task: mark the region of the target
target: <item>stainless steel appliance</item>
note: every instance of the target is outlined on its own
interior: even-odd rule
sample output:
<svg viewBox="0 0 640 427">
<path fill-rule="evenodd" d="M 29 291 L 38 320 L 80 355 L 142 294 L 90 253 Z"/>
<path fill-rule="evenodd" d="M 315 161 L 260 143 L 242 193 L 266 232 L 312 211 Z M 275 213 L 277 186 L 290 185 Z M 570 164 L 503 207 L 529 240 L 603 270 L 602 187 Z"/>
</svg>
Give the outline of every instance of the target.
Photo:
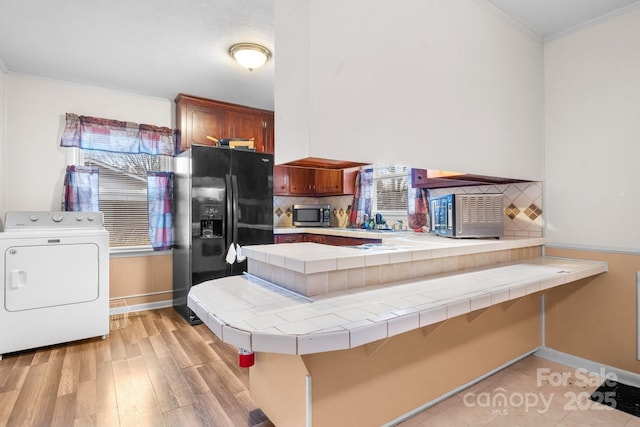
<svg viewBox="0 0 640 427">
<path fill-rule="evenodd" d="M 502 194 L 450 194 L 443 196 L 430 198 L 431 231 L 438 235 L 457 238 L 469 238 L 492 237 L 498 238 L 503 236 L 503 222 L 504 214 Z"/>
<path fill-rule="evenodd" d="M 292 205 L 293 216 L 292 221 L 294 226 L 301 227 L 329 227 L 331 224 L 331 206 L 327 204 L 327 205 Z"/>
<path fill-rule="evenodd" d="M 109 236 L 104 226 L 102 212 L 30 212 L 10 212 L 6 214 L 5 229 L 0 235 L 0 252 L 2 256 L 0 267 L 3 284 L 0 294 L 0 357 L 7 353 L 99 336 L 105 337 L 109 332 Z"/>
<path fill-rule="evenodd" d="M 175 158 L 174 181 L 174 210 L 175 246 L 173 252 L 173 306 L 191 324 L 202 323 L 187 306 L 187 295 L 191 287 L 205 281 L 230 275 L 241 274 L 246 270 L 246 261 L 227 263 L 226 258 L 232 245 L 269 244 L 273 243 L 273 155 L 238 149 L 194 145 Z"/>
</svg>

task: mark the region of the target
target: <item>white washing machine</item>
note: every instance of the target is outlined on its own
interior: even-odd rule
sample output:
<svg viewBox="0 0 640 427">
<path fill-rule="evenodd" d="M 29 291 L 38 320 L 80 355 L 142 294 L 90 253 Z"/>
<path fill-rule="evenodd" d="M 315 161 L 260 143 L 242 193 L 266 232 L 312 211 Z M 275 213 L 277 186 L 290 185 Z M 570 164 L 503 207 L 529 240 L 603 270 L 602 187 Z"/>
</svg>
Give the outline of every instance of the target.
<svg viewBox="0 0 640 427">
<path fill-rule="evenodd" d="M 3 354 L 98 336 L 106 337 L 109 331 L 109 240 L 101 212 L 8 212 L 5 217 L 4 231 L 0 233 L 0 249 L 3 284 L 0 295 L 0 359 Z"/>
</svg>

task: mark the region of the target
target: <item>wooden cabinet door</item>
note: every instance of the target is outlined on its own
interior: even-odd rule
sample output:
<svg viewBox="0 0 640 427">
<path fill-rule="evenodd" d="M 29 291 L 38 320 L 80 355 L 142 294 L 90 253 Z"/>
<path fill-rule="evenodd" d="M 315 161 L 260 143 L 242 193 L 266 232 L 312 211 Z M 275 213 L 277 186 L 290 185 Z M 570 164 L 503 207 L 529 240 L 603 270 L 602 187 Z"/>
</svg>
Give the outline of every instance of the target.
<svg viewBox="0 0 640 427">
<path fill-rule="evenodd" d="M 359 238 L 355 238 L 339 236 L 325 235 L 325 244 L 336 246 L 356 246 L 368 243 L 381 243 L 382 241 L 381 239 Z"/>
<path fill-rule="evenodd" d="M 228 133 L 230 138 L 254 139 L 254 144 L 256 151 L 262 152 L 266 152 L 265 148 L 265 143 L 266 121 L 263 114 L 246 111 L 229 111 L 229 128 Z"/>
<path fill-rule="evenodd" d="M 343 189 L 342 194 L 349 195 L 355 194 L 355 188 L 356 179 L 360 169 L 358 166 L 354 168 L 344 169 L 343 172 Z"/>
<path fill-rule="evenodd" d="M 314 186 L 314 193 L 320 195 L 337 195 L 342 193 L 343 177 L 342 169 L 315 169 Z"/>
<path fill-rule="evenodd" d="M 339 236 L 325 235 L 321 235 L 306 233 L 295 233 L 291 234 L 274 234 L 274 243 L 290 243 L 309 242 L 332 245 L 333 246 L 355 246 L 367 243 L 381 243 L 382 239 L 359 238 L 355 238 Z"/>
<path fill-rule="evenodd" d="M 227 113 L 224 109 L 202 102 L 182 98 L 177 101 L 176 110 L 177 122 L 180 127 L 180 151 L 184 151 L 193 144 L 208 145 L 214 145 L 213 141 L 207 138 L 207 135 L 218 139 L 226 137 L 228 128 Z"/>
<path fill-rule="evenodd" d="M 285 195 L 289 194 L 289 167 L 283 166 L 274 166 L 273 179 L 273 189 L 274 195 Z"/>
<path fill-rule="evenodd" d="M 324 235 L 306 234 L 305 237 L 305 242 L 309 242 L 321 244 L 325 244 L 325 237 Z"/>
<path fill-rule="evenodd" d="M 313 194 L 313 179 L 314 175 L 312 169 L 297 167 L 289 167 L 289 193 L 297 195 L 308 195 Z"/>
<path fill-rule="evenodd" d="M 275 150 L 274 129 L 274 113 L 265 113 L 264 118 L 266 125 L 264 135 L 264 152 L 274 154 Z"/>
<path fill-rule="evenodd" d="M 278 244 L 281 243 L 295 243 L 304 242 L 305 240 L 305 234 L 303 233 L 295 233 L 293 234 L 275 234 L 274 237 L 274 243 Z"/>
<path fill-rule="evenodd" d="M 340 169 L 320 169 L 301 167 L 274 166 L 274 194 L 281 195 L 286 195 L 325 196 L 332 195 L 353 194 L 353 184 L 348 185 L 348 189 L 344 187 L 344 171 Z M 348 178 L 355 180 L 355 176 L 351 174 Z"/>
<path fill-rule="evenodd" d="M 232 138 L 254 139 L 254 144 L 257 151 L 261 152 L 274 153 L 274 116 L 273 112 L 188 95 L 180 94 L 176 97 L 176 121 L 180 134 L 180 146 L 178 151 L 184 151 L 193 144 L 208 145 L 213 145 L 216 143 L 206 137 L 209 136 L 217 139 Z"/>
</svg>

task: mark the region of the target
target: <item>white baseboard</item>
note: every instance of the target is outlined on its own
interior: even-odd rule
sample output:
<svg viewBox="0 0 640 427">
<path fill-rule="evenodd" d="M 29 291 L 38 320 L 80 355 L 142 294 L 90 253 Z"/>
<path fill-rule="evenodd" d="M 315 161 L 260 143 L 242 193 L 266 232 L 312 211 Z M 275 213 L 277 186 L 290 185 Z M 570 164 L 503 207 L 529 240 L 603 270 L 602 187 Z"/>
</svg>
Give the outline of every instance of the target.
<svg viewBox="0 0 640 427">
<path fill-rule="evenodd" d="M 127 305 L 115 307 L 111 307 L 109 312 L 109 316 L 114 315 L 134 312 L 145 311 L 156 309 L 171 307 L 173 306 L 173 300 L 166 300 L 162 301 L 147 303 L 132 305 Z"/>
<path fill-rule="evenodd" d="M 576 356 L 545 347 L 542 347 L 532 354 L 533 355 L 559 363 L 576 369 L 580 368 L 599 375 L 603 374 L 607 376 L 611 375 L 612 379 L 615 379 L 620 382 L 635 387 L 640 387 L 640 375 L 632 372 L 616 368 Z"/>
<path fill-rule="evenodd" d="M 383 425 L 382 427 L 392 427 L 422 412 L 456 394 L 502 370 L 537 352 L 540 348 L 538 348 L 523 354 L 504 364 L 486 373 L 463 385 L 458 387 L 415 409 Z"/>
</svg>

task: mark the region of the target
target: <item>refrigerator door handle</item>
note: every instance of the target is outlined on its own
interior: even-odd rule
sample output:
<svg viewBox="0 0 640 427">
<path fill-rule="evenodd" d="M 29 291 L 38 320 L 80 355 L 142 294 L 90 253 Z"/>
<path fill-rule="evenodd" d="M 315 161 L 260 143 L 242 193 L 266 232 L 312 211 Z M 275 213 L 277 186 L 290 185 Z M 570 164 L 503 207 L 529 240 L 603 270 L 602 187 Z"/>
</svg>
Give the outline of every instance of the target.
<svg viewBox="0 0 640 427">
<path fill-rule="evenodd" d="M 234 199 L 232 192 L 231 177 L 230 175 L 225 175 L 225 184 L 226 212 L 225 225 L 226 229 L 224 233 L 225 237 L 225 242 L 227 250 L 235 241 L 233 235 L 233 222 L 234 211 L 232 203 Z"/>
<path fill-rule="evenodd" d="M 233 232 L 233 242 L 235 245 L 238 241 L 238 211 L 239 207 L 238 198 L 238 191 L 237 176 L 232 174 L 231 178 L 232 182 L 233 202 L 232 228 Z"/>
</svg>

